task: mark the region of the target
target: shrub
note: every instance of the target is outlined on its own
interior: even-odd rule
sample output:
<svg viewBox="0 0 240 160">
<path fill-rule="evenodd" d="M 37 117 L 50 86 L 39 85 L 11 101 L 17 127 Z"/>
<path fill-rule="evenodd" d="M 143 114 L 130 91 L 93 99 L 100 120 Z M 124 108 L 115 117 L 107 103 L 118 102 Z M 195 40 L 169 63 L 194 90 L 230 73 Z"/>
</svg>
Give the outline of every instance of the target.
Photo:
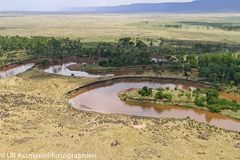
<svg viewBox="0 0 240 160">
<path fill-rule="evenodd" d="M 160 91 L 156 93 L 155 98 L 158 99 L 163 99 L 164 97 L 164 95 L 162 91 Z"/>
<path fill-rule="evenodd" d="M 232 111 L 236 112 L 240 109 L 240 105 L 238 104 L 233 104 L 232 107 Z"/>
<path fill-rule="evenodd" d="M 139 92 L 138 93 L 142 96 L 146 96 L 146 94 L 145 90 L 139 90 Z"/>
<path fill-rule="evenodd" d="M 216 103 L 217 103 L 218 95 L 218 94 L 217 90 L 213 89 L 209 89 L 206 94 L 207 103 L 210 105 L 212 105 Z"/>
<path fill-rule="evenodd" d="M 164 94 L 164 99 L 169 100 L 167 101 L 172 101 L 172 95 L 170 94 Z"/>
<path fill-rule="evenodd" d="M 163 88 L 159 88 L 156 90 L 160 91 L 164 91 L 164 89 Z"/>
<path fill-rule="evenodd" d="M 198 97 L 195 99 L 195 103 L 197 106 L 204 107 L 206 99 L 203 97 Z"/>
<path fill-rule="evenodd" d="M 209 105 L 213 105 L 218 104 L 219 100 L 218 98 L 214 97 L 210 98 L 207 98 L 207 104 Z"/>
<path fill-rule="evenodd" d="M 208 107 L 209 111 L 214 113 L 218 113 L 222 110 L 221 109 L 219 106 L 215 105 L 211 105 L 209 106 Z"/>
<path fill-rule="evenodd" d="M 156 93 L 155 98 L 158 99 L 165 99 L 169 101 L 173 100 L 172 99 L 172 95 L 170 94 L 165 94 L 161 91 L 160 91 Z"/>
<path fill-rule="evenodd" d="M 152 95 L 152 89 L 145 86 L 144 86 L 141 91 L 140 89 L 138 93 L 141 94 L 139 95 L 146 97 L 144 96 L 148 96 Z"/>
</svg>

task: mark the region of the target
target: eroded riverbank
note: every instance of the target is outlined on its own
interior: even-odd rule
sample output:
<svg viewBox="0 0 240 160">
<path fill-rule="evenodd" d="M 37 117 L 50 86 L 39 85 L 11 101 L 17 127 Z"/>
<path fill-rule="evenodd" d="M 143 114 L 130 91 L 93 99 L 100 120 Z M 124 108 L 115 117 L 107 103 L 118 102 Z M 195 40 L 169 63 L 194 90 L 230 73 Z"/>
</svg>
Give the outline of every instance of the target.
<svg viewBox="0 0 240 160">
<path fill-rule="evenodd" d="M 0 80 L 0 95 L 1 99 L 0 108 L 1 117 L 0 124 L 0 144 L 0 152 L 7 152 L 39 153 L 54 152 L 73 153 L 83 152 L 96 154 L 98 160 L 114 159 L 118 160 L 123 159 L 177 159 L 230 159 L 234 160 L 240 157 L 239 152 L 240 134 L 235 132 L 228 131 L 193 121 L 189 119 L 181 119 L 181 120 L 165 118 L 158 119 L 154 118 L 144 118 L 120 115 L 107 115 L 96 113 L 90 113 L 76 110 L 69 106 L 68 101 L 68 97 L 65 93 L 81 85 L 96 81 L 96 79 L 90 78 L 81 78 L 65 77 L 54 75 L 48 75 L 37 68 L 15 77 Z M 98 146 L 105 146 L 103 148 Z"/>
<path fill-rule="evenodd" d="M 2 69 L 2 72 L 0 69 L 0 79 L 2 78 L 6 78 L 22 73 L 30 69 L 34 66 L 34 63 L 26 63 L 28 64 L 24 64 L 20 65 L 22 64 L 7 67 L 6 69 Z"/>
<path fill-rule="evenodd" d="M 155 88 L 168 88 L 175 89 L 173 88 L 185 89 L 201 87 L 209 87 L 209 84 L 195 82 L 187 80 L 182 80 L 167 78 L 165 79 L 156 77 L 151 79 L 150 77 L 132 77 L 117 77 L 106 80 L 97 81 L 89 84 L 87 84 L 67 93 L 69 94 L 76 95 L 69 101 L 73 106 L 78 109 L 97 112 L 111 114 L 120 114 L 140 116 L 153 117 L 158 118 L 162 117 L 175 118 L 184 118 L 189 117 L 194 120 L 227 129 L 238 131 L 240 131 L 240 121 L 232 119 L 222 115 L 208 112 L 200 109 L 192 109 L 183 107 L 175 106 L 165 106 L 142 103 L 135 103 L 127 104 L 121 101 L 118 96 L 118 92 L 131 88 L 140 88 L 144 86 Z"/>
</svg>

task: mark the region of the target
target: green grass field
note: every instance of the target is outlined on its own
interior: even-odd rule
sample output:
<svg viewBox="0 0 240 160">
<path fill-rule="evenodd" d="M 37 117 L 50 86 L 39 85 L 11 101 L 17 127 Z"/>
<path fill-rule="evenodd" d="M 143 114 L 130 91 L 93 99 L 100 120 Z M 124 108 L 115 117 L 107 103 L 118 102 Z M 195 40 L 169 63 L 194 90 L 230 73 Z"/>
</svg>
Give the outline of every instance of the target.
<svg viewBox="0 0 240 160">
<path fill-rule="evenodd" d="M 172 15 L 170 14 L 99 14 L 43 14 L 22 14 L 18 13 L 6 14 L 1 13 L 0 16 L 0 35 L 7 35 L 11 36 L 15 35 L 24 36 L 52 36 L 63 37 L 80 38 L 85 42 L 114 41 L 121 37 L 128 36 L 143 38 L 161 38 L 185 40 L 190 40 L 213 41 L 231 43 L 240 43 L 240 30 L 234 30 L 228 31 L 216 27 L 212 27 L 212 25 L 230 24 L 231 25 L 240 25 L 240 14 L 187 14 Z M 166 25 L 181 25 L 181 28 L 166 27 Z M 189 23 L 182 23 L 187 22 Z"/>
</svg>

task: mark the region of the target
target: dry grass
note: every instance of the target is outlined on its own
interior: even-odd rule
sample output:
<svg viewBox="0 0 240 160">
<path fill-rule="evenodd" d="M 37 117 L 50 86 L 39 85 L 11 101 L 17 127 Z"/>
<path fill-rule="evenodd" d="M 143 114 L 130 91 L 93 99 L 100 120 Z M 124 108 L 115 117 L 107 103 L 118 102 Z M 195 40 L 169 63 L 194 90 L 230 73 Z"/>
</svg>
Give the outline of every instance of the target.
<svg viewBox="0 0 240 160">
<path fill-rule="evenodd" d="M 0 152 L 46 153 L 51 152 L 74 153 L 84 152 L 96 154 L 98 160 L 115 159 L 183 159 L 187 160 L 196 159 L 239 159 L 240 155 L 239 148 L 235 147 L 240 143 L 240 135 L 237 133 L 226 131 L 195 122 L 188 119 L 183 120 L 140 118 L 117 115 L 105 115 L 94 113 L 87 113 L 74 110 L 69 106 L 66 92 L 75 88 L 80 85 L 95 80 L 87 78 L 76 78 L 45 74 L 36 68 L 21 75 L 7 79 L 0 79 Z M 203 28 L 189 27 L 181 29 L 154 29 L 149 26 L 142 28 L 139 24 L 145 21 L 151 21 L 151 23 L 173 23 L 180 20 L 189 20 L 195 18 L 200 21 L 205 19 L 209 20 L 216 19 L 226 19 L 226 15 L 167 15 L 152 14 L 146 15 L 134 14 L 132 15 L 28 15 L 12 16 L 0 15 L 0 35 L 41 36 L 60 36 L 76 38 L 81 38 L 85 41 L 113 41 L 123 36 L 150 37 L 159 37 L 179 39 L 206 40 L 233 42 L 240 42 L 240 32 L 228 32 L 215 29 L 207 30 Z M 236 19 L 239 15 L 227 15 L 227 16 Z"/>
<path fill-rule="evenodd" d="M 121 37 L 126 36 L 145 38 L 147 37 L 156 38 L 162 37 L 163 38 L 187 40 L 193 40 L 216 41 L 232 43 L 240 43 L 240 32 L 236 31 L 224 31 L 219 29 L 213 28 L 208 29 L 202 26 L 195 26 L 185 25 L 180 29 L 160 27 L 155 27 L 152 25 L 178 24 L 179 21 L 215 22 L 228 23 L 240 23 L 240 14 L 198 14 L 180 15 L 152 14 L 103 14 L 99 15 L 93 14 L 71 14 L 59 15 L 55 14 L 49 15 L 8 15 L 0 14 L 0 35 L 4 35 L 35 36 L 54 36 L 63 37 L 80 38 L 84 41 L 113 41 Z"/>
<path fill-rule="evenodd" d="M 65 94 L 67 91 L 95 79 L 65 77 L 45 74 L 38 70 L 34 69 L 19 76 L 0 80 L 0 111 L 1 115 L 0 126 L 0 152 L 46 153 L 51 152 L 74 153 L 84 152 L 96 154 L 98 160 L 115 159 L 182 159 L 186 160 L 195 159 L 236 159 L 240 158 L 240 154 L 239 149 L 235 147 L 240 141 L 240 135 L 236 133 L 226 131 L 195 122 L 188 119 L 181 120 L 167 119 L 152 119 L 138 118 L 116 115 L 103 115 L 95 113 L 86 113 L 72 109 L 68 104 L 68 100 Z"/>
</svg>

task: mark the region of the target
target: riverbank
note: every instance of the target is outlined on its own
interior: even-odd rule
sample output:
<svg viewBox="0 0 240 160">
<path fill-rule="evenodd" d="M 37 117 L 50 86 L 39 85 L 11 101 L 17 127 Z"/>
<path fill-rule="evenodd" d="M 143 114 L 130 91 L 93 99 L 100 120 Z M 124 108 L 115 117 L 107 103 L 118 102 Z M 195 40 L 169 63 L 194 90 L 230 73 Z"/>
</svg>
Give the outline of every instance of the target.
<svg viewBox="0 0 240 160">
<path fill-rule="evenodd" d="M 35 63 L 37 67 L 41 68 L 42 69 L 48 66 L 55 65 L 60 65 L 64 63 L 73 62 L 79 63 L 79 64 L 83 63 L 87 63 L 92 64 L 99 60 L 96 58 L 81 57 L 75 56 L 69 56 L 61 58 L 57 58 L 46 56 L 41 56 L 37 57 L 37 56 L 35 57 L 23 57 L 22 59 L 14 61 L 14 62 L 2 65 L 0 65 L 0 71 L 5 71 L 7 70 L 23 64 L 31 63 Z"/>
<path fill-rule="evenodd" d="M 163 118 L 159 119 L 138 117 L 119 115 L 108 115 L 96 113 L 89 113 L 73 109 L 68 103 L 68 98 L 65 93 L 81 85 L 96 81 L 96 79 L 90 78 L 78 78 L 58 76 L 44 73 L 36 68 L 20 75 L 7 79 L 0 80 L 0 96 L 1 100 L 0 107 L 1 118 L 0 123 L 0 144 L 1 142 L 0 151 L 5 152 L 40 153 L 47 153 L 52 152 L 59 153 L 79 153 L 79 152 L 96 154 L 98 160 L 115 159 L 190 159 L 221 159 L 221 158 L 233 160 L 239 158 L 239 152 L 240 134 L 235 132 L 225 130 L 210 126 L 187 119 L 171 119 Z M 104 148 L 98 147 L 103 145 Z"/>
<path fill-rule="evenodd" d="M 11 63 L 0 66 L 0 72 L 6 71 L 10 69 L 14 68 L 20 65 L 31 63 L 36 63 L 34 62 L 38 59 L 36 58 L 26 58 L 28 59 L 18 61 Z"/>
<path fill-rule="evenodd" d="M 209 99 L 207 95 L 210 92 L 214 92 L 214 90 L 207 90 L 199 89 L 194 91 L 190 89 L 191 90 L 183 90 L 176 88 L 174 90 L 168 89 L 153 89 L 149 88 L 152 94 L 148 95 L 144 95 L 144 97 L 141 92 L 146 90 L 142 89 L 130 89 L 124 90 L 118 93 L 119 98 L 123 101 L 125 102 L 136 103 L 150 103 L 158 105 L 167 106 L 178 106 L 194 108 L 203 110 L 211 112 L 216 112 L 223 115 L 227 115 L 224 113 L 228 113 L 227 116 L 240 120 L 239 112 L 240 113 L 239 107 L 239 103 L 235 102 L 233 102 L 230 96 L 232 96 L 227 93 L 223 94 L 223 92 L 220 92 L 220 94 L 221 98 L 218 98 L 218 92 L 215 99 L 214 97 L 213 100 L 208 100 L 210 101 L 214 101 L 216 104 L 208 104 L 207 100 Z M 215 102 L 217 100 L 220 102 Z M 147 92 L 148 88 L 146 88 Z"/>
<path fill-rule="evenodd" d="M 151 72 L 153 69 L 153 65 L 141 65 L 137 66 L 119 67 L 102 67 L 98 65 L 94 64 L 96 65 L 81 63 L 77 63 L 79 64 L 74 64 L 67 67 L 69 70 L 76 71 L 86 71 L 93 74 L 107 74 L 111 73 L 117 76 L 122 75 L 139 74 L 143 74 L 145 72 Z M 165 68 L 161 68 L 162 71 Z"/>
<path fill-rule="evenodd" d="M 113 77 L 101 78 L 93 82 L 88 83 L 78 87 L 74 89 L 67 92 L 65 93 L 68 95 L 72 97 L 73 96 L 83 92 L 90 89 L 100 87 L 98 86 L 103 86 L 111 84 L 118 82 L 125 81 L 131 82 L 132 81 L 139 81 L 137 82 L 145 81 L 149 81 L 154 82 L 158 81 L 165 82 L 184 83 L 182 84 L 188 83 L 192 84 L 194 87 L 194 83 L 196 86 L 203 87 L 210 87 L 211 85 L 211 83 L 201 81 L 197 81 L 192 79 L 190 79 L 187 77 L 175 75 L 163 75 L 158 77 L 153 75 L 152 76 L 146 75 L 142 74 L 144 75 L 137 75 L 117 76 Z"/>
<path fill-rule="evenodd" d="M 68 63 L 73 63 L 68 66 L 64 66 L 71 71 L 75 71 L 84 72 L 87 74 L 97 74 L 96 78 L 97 77 L 103 77 L 107 75 L 113 75 L 116 77 L 124 76 L 130 75 L 128 76 L 136 75 L 148 77 L 156 77 L 182 79 L 190 80 L 199 82 L 203 82 L 207 84 L 212 85 L 210 82 L 206 82 L 205 79 L 197 77 L 191 74 L 186 76 L 185 72 L 177 70 L 175 71 L 169 70 L 163 66 L 158 67 L 156 71 L 155 65 L 138 66 L 120 67 L 101 67 L 95 64 L 100 59 L 94 58 L 83 57 L 73 56 L 68 56 L 68 57 L 56 59 L 50 57 L 46 57 L 30 58 L 20 61 L 8 64 L 0 67 L 0 72 L 6 71 L 27 63 L 35 63 L 35 67 L 42 69 L 46 69 L 50 66 L 63 66 Z M 240 102 L 239 87 L 234 85 L 226 84 L 215 84 L 214 86 L 220 91 L 224 94 L 225 91 L 229 94 L 232 94 L 232 100 L 236 100 L 236 101 Z M 56 72 L 57 70 L 53 71 Z M 68 75 L 71 76 L 73 75 Z"/>
</svg>

